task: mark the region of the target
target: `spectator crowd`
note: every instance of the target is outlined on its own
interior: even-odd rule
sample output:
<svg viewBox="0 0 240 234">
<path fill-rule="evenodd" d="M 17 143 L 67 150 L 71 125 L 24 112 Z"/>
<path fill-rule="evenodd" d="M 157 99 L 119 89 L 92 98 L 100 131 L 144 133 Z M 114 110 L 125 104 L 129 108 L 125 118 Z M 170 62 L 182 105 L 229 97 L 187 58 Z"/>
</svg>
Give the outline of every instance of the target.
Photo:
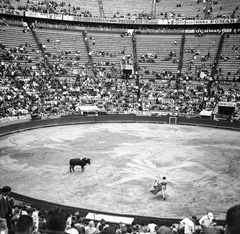
<svg viewBox="0 0 240 234">
<path fill-rule="evenodd" d="M 81 217 L 79 211 L 77 211 L 73 214 L 59 207 L 53 207 L 48 210 L 44 210 L 40 208 L 35 208 L 28 205 L 19 204 L 15 204 L 15 200 L 11 196 L 11 187 L 5 186 L 1 189 L 0 200 L 0 230 L 2 234 L 60 234 L 225 234 L 240 234 L 240 205 L 234 205 L 227 210 L 225 222 L 223 225 L 219 225 L 212 212 L 208 212 L 199 219 L 195 216 L 182 218 L 179 223 L 174 223 L 170 226 L 156 224 L 153 220 L 148 223 L 135 223 L 135 221 L 126 224 L 120 221 L 117 223 L 109 222 L 102 218 L 101 220 L 89 220 L 84 217 Z"/>
<path fill-rule="evenodd" d="M 198 19 L 229 19 L 234 18 L 239 19 L 239 8 L 237 4 L 236 5 L 230 4 L 230 8 L 228 11 L 224 10 L 225 6 L 220 3 L 216 0 L 202 1 L 204 0 L 195 0 L 195 6 L 192 10 L 193 12 L 186 14 L 184 8 L 181 13 L 181 8 L 189 7 L 186 5 L 183 7 L 182 4 L 177 1 L 175 6 L 171 5 L 173 9 L 163 12 L 156 12 L 156 15 L 154 17 L 154 13 L 148 10 L 138 10 L 136 13 L 135 9 L 126 12 L 121 10 L 117 10 L 112 14 L 107 14 L 109 18 L 114 18 L 134 20 L 151 20 L 155 18 L 172 21 L 173 20 Z M 61 1 L 29 1 L 22 3 L 19 0 L 17 5 L 11 4 L 11 0 L 0 0 L 0 8 L 11 10 L 29 11 L 33 12 L 44 13 L 57 14 L 68 15 L 72 15 L 80 17 L 101 17 L 105 18 L 107 16 L 99 14 L 95 12 L 91 12 L 91 4 L 88 10 L 81 10 L 81 4 L 76 6 L 72 5 L 70 1 L 69 2 Z M 156 3 L 159 3 L 159 0 L 156 0 Z M 118 6 L 121 8 L 121 5 Z"/>
<path fill-rule="evenodd" d="M 81 63 L 82 51 L 61 50 L 61 47 L 56 48 L 57 55 L 52 55 L 46 48 L 46 44 L 51 42 L 51 38 L 47 38 L 47 40 L 40 43 L 37 49 L 28 41 L 14 46 L 7 46 L 4 41 L 0 41 L 0 73 L 1 77 L 0 82 L 0 118 L 6 118 L 26 116 L 30 116 L 36 114 L 43 116 L 47 116 L 67 114 L 80 114 L 80 105 L 94 105 L 108 113 L 115 113 L 140 114 L 138 113 L 150 114 L 154 112 L 160 115 L 191 115 L 198 116 L 202 109 L 212 110 L 219 101 L 229 101 L 237 103 L 236 112 L 239 112 L 239 80 L 229 81 L 219 80 L 215 80 L 208 74 L 202 77 L 200 74 L 195 77 L 190 77 L 186 74 L 182 74 L 178 73 L 175 75 L 167 71 L 160 73 L 156 73 L 154 78 L 150 79 L 145 79 L 143 74 L 140 78 L 135 74 L 126 77 L 120 76 L 121 72 L 121 68 L 115 63 L 110 62 L 112 57 L 122 56 L 121 64 L 134 66 L 133 55 L 126 53 L 125 46 L 121 51 L 112 53 L 102 50 L 93 51 L 89 57 L 100 57 L 102 62 L 91 63 L 89 62 L 85 64 Z M 153 64 L 158 55 L 152 53 L 140 54 L 140 61 Z M 72 67 L 67 64 L 71 62 L 76 62 L 78 69 L 73 71 Z M 93 46 L 97 43 L 96 38 L 89 36 Z M 175 57 L 173 51 L 169 51 L 169 58 Z M 139 66 L 139 70 L 144 69 L 144 66 Z M 49 61 L 55 56 L 55 61 Z M 129 36 L 120 34 L 120 37 Z M 104 62 L 105 56 L 109 58 Z M 209 57 L 212 55 L 208 54 L 205 56 Z M 196 54 L 196 51 L 190 52 Z"/>
</svg>

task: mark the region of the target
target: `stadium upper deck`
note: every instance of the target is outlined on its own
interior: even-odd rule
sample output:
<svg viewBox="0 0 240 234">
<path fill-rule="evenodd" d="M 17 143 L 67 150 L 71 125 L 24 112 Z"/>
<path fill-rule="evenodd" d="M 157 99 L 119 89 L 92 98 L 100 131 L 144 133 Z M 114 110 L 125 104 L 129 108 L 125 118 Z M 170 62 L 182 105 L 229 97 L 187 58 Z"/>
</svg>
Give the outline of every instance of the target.
<svg viewBox="0 0 240 234">
<path fill-rule="evenodd" d="M 61 13 L 72 15 L 92 17 L 111 18 L 121 18 L 134 20 L 139 19 L 149 19 L 192 18 L 196 19 L 217 18 L 239 18 L 240 14 L 239 7 L 240 4 L 238 0 L 233 0 L 229 1 L 225 0 L 170 0 L 160 0 L 162 1 L 154 0 L 130 0 L 132 1 L 124 0 L 120 1 L 114 0 L 91 0 L 87 1 L 83 0 L 63 1 L 57 0 L 53 1 L 45 0 L 47 1 L 27 0 L 1 0 L 0 5 L 7 8 L 22 9 L 38 11 L 42 12 Z"/>
</svg>

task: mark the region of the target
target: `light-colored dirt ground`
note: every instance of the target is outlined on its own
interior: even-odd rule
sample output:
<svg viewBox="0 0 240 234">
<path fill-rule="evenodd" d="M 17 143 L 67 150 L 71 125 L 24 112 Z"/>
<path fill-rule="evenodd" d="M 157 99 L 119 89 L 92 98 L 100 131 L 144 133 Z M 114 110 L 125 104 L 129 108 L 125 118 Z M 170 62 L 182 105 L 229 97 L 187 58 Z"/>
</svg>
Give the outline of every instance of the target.
<svg viewBox="0 0 240 234">
<path fill-rule="evenodd" d="M 219 219 L 224 219 L 226 210 L 240 201 L 240 188 L 239 184 L 240 178 L 240 147 L 239 143 L 240 132 L 217 129 L 174 125 L 142 124 L 110 124 L 96 124 L 90 125 L 86 124 L 46 128 L 22 132 L 0 138 L 0 186 L 10 185 L 15 192 L 37 198 L 77 207 L 93 209 L 97 211 L 103 211 L 127 214 L 135 214 L 147 216 L 179 218 L 194 215 L 200 217 L 210 210 L 214 213 L 215 217 Z M 149 192 L 153 180 L 166 175 L 169 182 L 167 189 L 167 201 L 162 201 L 159 195 L 155 196 Z M 86 170 L 82 173 L 79 167 L 75 167 L 75 173 L 69 173 L 69 159 L 75 157 L 91 157 L 92 164 L 86 166 Z"/>
</svg>

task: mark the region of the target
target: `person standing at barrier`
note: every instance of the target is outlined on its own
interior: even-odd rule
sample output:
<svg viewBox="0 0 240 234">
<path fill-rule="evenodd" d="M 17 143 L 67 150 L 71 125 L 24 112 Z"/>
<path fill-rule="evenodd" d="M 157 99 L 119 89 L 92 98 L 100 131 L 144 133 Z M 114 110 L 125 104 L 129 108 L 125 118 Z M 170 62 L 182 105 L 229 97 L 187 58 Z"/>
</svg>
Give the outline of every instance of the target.
<svg viewBox="0 0 240 234">
<path fill-rule="evenodd" d="M 9 196 L 11 192 L 11 187 L 7 186 L 4 186 L 2 189 L 2 193 L 0 197 L 0 220 L 5 219 L 7 224 L 7 226 L 9 230 L 13 228 L 12 225 L 11 221 L 12 213 L 12 208 L 10 204 L 10 198 Z"/>
<path fill-rule="evenodd" d="M 196 216 L 192 216 L 191 218 L 184 218 L 184 219 L 180 221 L 180 225 L 184 232 L 182 233 L 187 234 L 193 234 L 195 231 L 195 223 L 197 219 Z"/>
<path fill-rule="evenodd" d="M 148 229 L 151 234 L 155 234 L 156 233 L 157 223 L 156 225 L 152 219 L 148 225 L 147 224 Z"/>
<path fill-rule="evenodd" d="M 213 217 L 214 219 L 213 214 L 212 212 L 208 212 L 206 215 L 202 216 L 202 217 L 199 221 L 200 226 L 201 224 L 201 233 L 204 233 L 205 229 L 211 227 L 213 223 Z"/>
</svg>

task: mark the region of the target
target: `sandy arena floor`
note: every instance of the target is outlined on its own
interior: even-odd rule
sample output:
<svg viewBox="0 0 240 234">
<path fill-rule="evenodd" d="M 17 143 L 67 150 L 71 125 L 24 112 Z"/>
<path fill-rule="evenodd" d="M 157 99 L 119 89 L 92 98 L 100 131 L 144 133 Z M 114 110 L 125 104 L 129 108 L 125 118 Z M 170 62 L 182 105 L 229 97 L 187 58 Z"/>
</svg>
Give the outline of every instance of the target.
<svg viewBox="0 0 240 234">
<path fill-rule="evenodd" d="M 54 127 L 31 130 L 5 136 L 0 139 L 0 186 L 10 185 L 15 192 L 37 198 L 72 206 L 110 212 L 125 214 L 135 214 L 147 216 L 180 218 L 195 215 L 199 218 L 211 209 L 217 219 L 225 219 L 226 209 L 240 202 L 240 146 L 239 142 L 240 132 L 209 128 L 172 125 L 130 123 L 110 124 L 86 124 Z M 167 189 L 167 200 L 163 201 L 159 195 L 155 196 L 149 192 L 153 180 L 166 175 L 169 182 Z M 69 173 L 69 159 L 75 157 L 88 157 L 92 158 L 92 164 L 86 166 L 85 172 L 81 172 L 80 167 L 75 167 L 75 173 Z"/>
</svg>

